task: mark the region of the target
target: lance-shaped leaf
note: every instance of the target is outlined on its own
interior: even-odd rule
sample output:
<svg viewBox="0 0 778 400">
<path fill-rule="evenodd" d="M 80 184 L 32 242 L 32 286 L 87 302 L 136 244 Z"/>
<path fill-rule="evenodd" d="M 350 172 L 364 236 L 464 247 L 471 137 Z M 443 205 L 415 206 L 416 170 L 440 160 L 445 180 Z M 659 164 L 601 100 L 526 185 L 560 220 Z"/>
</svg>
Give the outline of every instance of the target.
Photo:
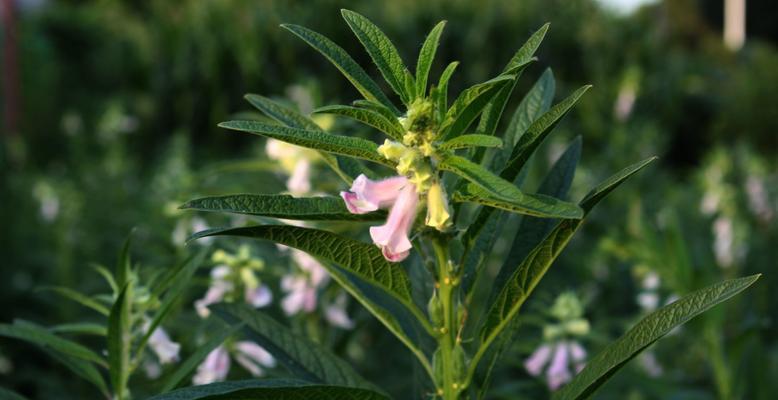
<svg viewBox="0 0 778 400">
<path fill-rule="evenodd" d="M 363 96 L 366 99 L 376 101 L 386 106 L 399 115 L 399 111 L 386 96 L 379 87 L 369 76 L 353 59 L 345 50 L 324 36 L 307 28 L 301 26 L 289 24 L 282 24 L 281 27 L 287 29 L 307 43 L 327 58 L 355 87 Z"/>
<path fill-rule="evenodd" d="M 452 172 L 466 179 L 472 183 L 467 188 L 466 192 L 456 192 L 453 197 L 455 201 L 462 201 L 473 202 L 513 212 L 531 215 L 555 218 L 579 218 L 583 217 L 583 211 L 577 205 L 547 196 L 524 193 L 511 183 L 495 175 L 481 166 L 461 157 L 452 155 L 444 155 L 441 159 L 439 165 L 440 169 Z"/>
<path fill-rule="evenodd" d="M 197 346 L 197 349 L 186 359 L 177 365 L 174 373 L 167 378 L 160 391 L 162 393 L 167 392 L 177 387 L 182 380 L 201 364 L 202 361 L 207 357 L 210 352 L 225 342 L 230 337 L 244 327 L 243 322 L 236 325 L 219 329 L 208 341 L 201 345 Z M 218 325 L 224 325 L 222 322 Z"/>
<path fill-rule="evenodd" d="M 579 219 L 583 217 L 583 211 L 578 205 L 549 196 L 541 194 L 535 194 L 519 192 L 519 193 L 510 197 L 498 196 L 486 191 L 479 187 L 471 184 L 467 186 L 466 191 L 455 193 L 453 197 L 454 201 L 461 202 L 471 202 L 516 213 L 538 217 L 551 218 L 560 218 Z"/>
<path fill-rule="evenodd" d="M 109 391 L 106 383 L 100 372 L 91 362 L 63 353 L 47 348 L 42 349 L 51 357 L 62 364 L 74 373 L 86 381 L 91 383 L 102 393 L 104 398 L 109 398 Z M 0 392 L 0 399 L 5 399 L 2 395 Z"/>
<path fill-rule="evenodd" d="M 387 119 L 397 119 L 398 115 L 388 108 L 382 104 L 374 101 L 360 99 L 352 102 L 352 105 L 368 109 L 375 111 L 379 113 Z"/>
<path fill-rule="evenodd" d="M 674 328 L 685 323 L 716 305 L 731 298 L 747 288 L 761 276 L 759 274 L 746 277 L 723 281 L 691 293 L 672 303 L 658 309 L 644 318 L 626 333 L 587 362 L 586 366 L 574 379 L 554 395 L 554 400 L 581 400 L 589 398 L 622 367 L 641 352 L 668 333 Z"/>
<path fill-rule="evenodd" d="M 65 287 L 53 286 L 55 287 L 44 287 L 39 289 L 41 290 L 50 291 L 80 304 L 85 307 L 89 308 L 105 316 L 108 316 L 109 312 L 108 308 L 103 304 L 92 298 L 72 289 Z"/>
<path fill-rule="evenodd" d="M 446 21 L 440 21 L 429 33 L 421 49 L 417 60 L 416 73 L 416 92 L 419 97 L 424 97 L 426 92 L 428 77 L 431 66 L 433 62 L 440 39 L 442 33 L 446 23 Z"/>
<path fill-rule="evenodd" d="M 437 113 L 437 120 L 442 122 L 448 109 L 448 87 L 450 79 L 459 63 L 457 60 L 449 64 L 444 70 L 440 76 L 438 84 L 431 92 L 431 96 L 435 104 L 435 108 Z"/>
<path fill-rule="evenodd" d="M 261 226 L 238 228 L 214 229 L 196 233 L 190 240 L 219 235 L 232 235 L 273 241 L 306 252 L 323 261 L 323 265 L 334 279 L 362 304 L 414 353 L 427 371 L 431 373 L 429 363 L 417 345 L 419 341 L 412 337 L 413 329 L 408 327 L 403 316 L 408 313 L 415 319 L 414 323 L 422 324 L 426 332 L 430 332 L 431 328 L 424 315 L 412 301 L 410 281 L 404 269 L 399 265 L 387 262 L 377 247 L 329 232 L 315 229 L 290 226 L 267 225 Z M 398 304 L 381 299 L 382 295 Z"/>
<path fill-rule="evenodd" d="M 484 316 L 480 334 L 481 344 L 474 358 L 471 370 L 475 368 L 480 359 L 491 344 L 510 323 L 517 314 L 521 306 L 534 289 L 548 269 L 568 243 L 581 224 L 583 220 L 566 219 L 560 222 L 543 240 L 539 245 L 534 248 L 505 283 L 495 282 L 496 287 L 503 287 Z M 653 157 L 627 167 L 609 178 L 597 186 L 579 203 L 586 215 L 603 198 L 625 180 L 657 158 Z"/>
<path fill-rule="evenodd" d="M 267 124 L 255 121 L 229 121 L 218 124 L 221 127 L 250 133 L 325 152 L 363 159 L 390 166 L 392 165 L 377 152 L 377 146 L 374 142 L 360 138 L 335 135 L 319 131 L 313 131 Z"/>
<path fill-rule="evenodd" d="M 501 147 L 503 143 L 501 139 L 494 136 L 481 134 L 465 134 L 447 141 L 439 146 L 439 149 L 446 150 L 453 150 L 474 147 Z"/>
<path fill-rule="evenodd" d="M 247 94 L 245 97 L 252 105 L 270 117 L 286 126 L 296 128 L 314 131 L 322 130 L 317 124 L 309 118 L 290 108 L 284 106 L 266 97 L 255 94 Z"/>
<path fill-rule="evenodd" d="M 518 77 L 512 84 L 505 85 L 500 91 L 489 103 L 485 108 L 482 114 L 477 132 L 489 135 L 494 135 L 505 107 L 516 85 Z M 522 70 L 533 60 L 534 53 L 536 52 L 544 38 L 550 24 L 547 23 L 539 29 L 521 46 L 508 63 L 504 69 L 503 74 L 513 71 L 519 76 Z"/>
<path fill-rule="evenodd" d="M 492 162 L 493 169 L 498 170 L 503 169 L 518 141 L 531 125 L 536 120 L 550 109 L 554 98 L 555 90 L 555 82 L 553 74 L 550 68 L 545 70 L 541 76 L 522 100 L 512 116 L 508 127 L 503 134 L 503 138 L 505 145 L 502 151 L 496 154 Z"/>
<path fill-rule="evenodd" d="M 396 118 L 387 119 L 384 115 L 374 110 L 342 105 L 333 105 L 319 108 L 313 111 L 315 113 L 325 113 L 345 116 L 373 127 L 379 130 L 395 140 L 401 140 L 405 130 Z"/>
<path fill-rule="evenodd" d="M 49 349 L 59 353 L 65 354 L 79 359 L 93 362 L 104 367 L 108 366 L 104 359 L 90 349 L 72 341 L 63 338 L 34 323 L 22 320 L 15 320 L 13 324 L 0 324 L 0 336 L 18 339 L 34 344 L 45 349 Z"/>
<path fill-rule="evenodd" d="M 278 362 L 286 368 L 296 377 L 312 383 L 320 383 L 376 390 L 378 389 L 362 377 L 346 362 L 327 349 L 305 337 L 295 334 L 288 328 L 263 312 L 254 309 L 245 304 L 219 304 L 211 308 L 216 315 L 229 324 L 246 323 L 243 331 L 246 337 L 257 343 L 274 356 Z"/>
<path fill-rule="evenodd" d="M 261 380 L 250 380 L 221 382 L 179 389 L 168 393 L 152 397 L 148 400 L 236 400 L 240 399 L 249 400 L 299 400 L 306 399 L 329 400 L 389 400 L 389 398 L 381 394 L 365 389 L 311 383 L 300 380 L 282 379 L 265 379 Z"/>
<path fill-rule="evenodd" d="M 104 325 L 100 324 L 84 322 L 78 322 L 74 323 L 69 323 L 61 324 L 49 327 L 48 331 L 55 333 L 66 333 L 86 335 L 103 336 L 107 336 L 107 330 Z"/>
<path fill-rule="evenodd" d="M 133 282 L 128 281 L 123 287 L 111 309 L 108 321 L 107 342 L 110 380 L 113 391 L 119 399 L 124 399 L 130 372 L 131 321 L 130 314 Z"/>
<path fill-rule="evenodd" d="M 364 214 L 353 214 L 349 212 L 341 198 L 333 197 L 310 197 L 298 198 L 288 195 L 260 194 L 237 194 L 221 196 L 209 197 L 191 200 L 179 208 L 204 211 L 234 213 L 295 220 L 355 221 L 377 221 L 386 219 L 386 212 L 382 210 Z"/>
<path fill-rule="evenodd" d="M 406 78 L 409 74 L 396 48 L 381 30 L 367 18 L 353 11 L 342 9 L 341 12 L 344 19 L 362 44 L 385 79 L 390 86 L 400 97 L 405 104 L 409 104 L 412 99 L 410 94 L 406 88 Z"/>
<path fill-rule="evenodd" d="M 512 181 L 516 177 L 524 165 L 538 147 L 553 129 L 578 101 L 581 97 L 592 85 L 587 85 L 580 88 L 564 100 L 551 108 L 550 110 L 534 121 L 525 134 L 520 137 L 512 152 L 507 165 L 499 175 L 507 180 Z"/>
<path fill-rule="evenodd" d="M 439 133 L 441 140 L 446 140 L 461 135 L 480 114 L 491 99 L 498 93 L 500 89 L 514 81 L 516 75 L 506 74 L 492 79 L 464 90 L 458 97 L 447 112 L 441 124 Z"/>
</svg>

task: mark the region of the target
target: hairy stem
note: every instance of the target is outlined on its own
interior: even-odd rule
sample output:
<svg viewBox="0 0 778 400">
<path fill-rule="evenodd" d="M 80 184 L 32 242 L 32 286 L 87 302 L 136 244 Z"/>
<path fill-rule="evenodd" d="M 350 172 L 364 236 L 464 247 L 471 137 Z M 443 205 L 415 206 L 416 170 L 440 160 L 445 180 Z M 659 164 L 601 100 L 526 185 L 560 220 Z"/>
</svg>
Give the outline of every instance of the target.
<svg viewBox="0 0 778 400">
<path fill-rule="evenodd" d="M 443 326 L 439 328 L 438 345 L 440 352 L 442 371 L 442 377 L 438 377 L 441 382 L 436 382 L 438 394 L 443 400 L 458 400 L 462 382 L 457 381 L 458 372 L 457 368 L 461 368 L 454 358 L 454 351 L 457 344 L 457 313 L 455 300 L 456 286 L 458 280 L 454 273 L 448 252 L 448 247 L 443 238 L 437 236 L 433 241 L 433 246 L 438 268 L 438 284 L 439 296 L 443 311 Z"/>
</svg>

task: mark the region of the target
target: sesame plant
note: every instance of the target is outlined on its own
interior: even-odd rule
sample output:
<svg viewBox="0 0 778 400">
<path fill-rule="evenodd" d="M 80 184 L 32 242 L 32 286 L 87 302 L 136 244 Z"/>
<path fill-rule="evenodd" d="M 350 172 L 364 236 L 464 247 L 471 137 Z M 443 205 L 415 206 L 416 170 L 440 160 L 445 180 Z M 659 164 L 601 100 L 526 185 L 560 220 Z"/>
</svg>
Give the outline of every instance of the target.
<svg viewBox="0 0 778 400">
<path fill-rule="evenodd" d="M 259 225 L 212 229 L 196 233 L 191 240 L 212 236 L 244 237 L 274 242 L 309 254 L 320 262 L 334 279 L 409 350 L 427 377 L 417 398 L 472 399 L 486 397 L 492 370 L 498 366 L 499 356 L 516 338 L 517 319 L 525 302 L 595 206 L 617 187 L 656 159 L 650 158 L 630 165 L 598 184 L 577 202 L 565 200 L 582 150 L 580 137 L 572 141 L 533 193 L 522 184 L 533 153 L 591 86 L 584 86 L 554 105 L 555 85 L 550 69 L 543 73 L 505 124 L 500 120 L 520 76 L 535 60 L 534 55 L 549 27 L 545 24 L 522 45 L 497 76 L 462 91 L 449 103 L 449 84 L 459 63 L 451 61 L 436 80 L 429 77 L 445 21 L 434 26 L 421 47 L 414 72 L 407 68 L 394 45 L 371 21 L 352 11 L 342 10 L 343 17 L 394 94 L 389 96 L 343 48 L 316 32 L 298 25 L 281 25 L 323 55 L 352 83 L 362 97 L 350 104 L 319 107 L 312 114 L 332 114 L 358 121 L 370 129 L 370 137 L 385 136 L 380 142 L 324 130 L 308 116 L 264 96 L 249 94 L 245 99 L 274 121 L 239 120 L 224 122 L 219 126 L 314 150 L 343 182 L 340 196 L 295 197 L 285 194 L 238 194 L 192 200 L 182 208 L 258 216 Z M 210 305 L 211 312 L 230 324 L 245 324 L 244 331 L 277 359 L 293 378 L 215 383 L 187 388 L 160 395 L 157 399 L 298 399 L 387 399 L 388 394 L 360 376 L 350 364 L 305 336 L 295 334 L 271 316 L 241 303 Z M 585 367 L 554 395 L 560 399 L 586 399 L 635 356 L 677 326 L 749 287 L 758 275 L 721 282 L 689 294 L 649 314 L 622 337 L 588 360 Z M 513 231 L 507 256 L 495 261 L 494 243 Z M 349 225 L 366 235 L 337 233 L 327 227 Z M 485 266 L 495 262 L 502 266 L 494 277 Z"/>
</svg>

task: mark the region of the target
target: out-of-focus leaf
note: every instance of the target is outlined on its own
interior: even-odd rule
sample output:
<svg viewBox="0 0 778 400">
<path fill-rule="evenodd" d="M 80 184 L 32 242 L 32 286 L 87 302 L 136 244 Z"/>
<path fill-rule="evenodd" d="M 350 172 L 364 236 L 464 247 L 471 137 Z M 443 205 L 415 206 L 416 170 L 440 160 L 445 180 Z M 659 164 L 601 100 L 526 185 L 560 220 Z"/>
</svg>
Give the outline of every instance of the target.
<svg viewBox="0 0 778 400">
<path fill-rule="evenodd" d="M 108 322 L 107 343 L 110 378 L 112 388 L 116 398 L 120 400 L 126 398 L 127 383 L 129 379 L 130 369 L 130 362 L 131 328 L 130 315 L 132 282 L 128 282 L 124 285 L 111 309 Z"/>
<path fill-rule="evenodd" d="M 363 214 L 353 214 L 349 212 L 341 198 L 333 197 L 318 197 L 296 198 L 289 195 L 247 194 L 232 195 L 209 197 L 191 200 L 179 208 L 202 211 L 225 212 L 295 220 L 356 221 L 371 221 L 384 220 L 386 216 L 386 211 L 379 211 Z"/>
<path fill-rule="evenodd" d="M 65 366 L 74 373 L 88 382 L 93 384 L 101 392 L 105 398 L 109 398 L 109 391 L 106 383 L 101 373 L 91 362 L 81 359 L 53 350 L 50 348 L 44 348 L 44 351 L 50 356 Z"/>
<path fill-rule="evenodd" d="M 69 323 L 57 325 L 48 328 L 49 331 L 55 333 L 68 333 L 90 335 L 103 336 L 107 336 L 107 329 L 101 324 L 81 322 L 83 323 Z"/>
<path fill-rule="evenodd" d="M 150 398 L 149 400 L 274 400 L 301 400 L 305 399 L 328 400 L 390 400 L 385 396 L 366 389 L 344 387 L 309 383 L 301 380 L 277 379 L 264 379 L 262 380 L 251 380 L 222 382 L 184 388 Z"/>
<path fill-rule="evenodd" d="M 110 310 L 105 305 L 75 290 L 65 287 L 54 286 L 56 287 L 43 287 L 39 290 L 49 291 L 53 292 L 61 296 L 76 302 L 105 316 L 108 316 Z"/>
<path fill-rule="evenodd" d="M 84 360 L 93 362 L 104 367 L 108 365 L 103 358 L 88 348 L 69 340 L 63 338 L 34 323 L 22 320 L 15 320 L 13 324 L 0 324 L 0 336 L 8 337 L 23 340 L 41 347 L 45 349 L 48 349 Z"/>
<path fill-rule="evenodd" d="M 672 303 L 662 307 L 645 317 L 619 339 L 609 345 L 597 355 L 587 362 L 586 366 L 574 379 L 554 395 L 554 400 L 581 400 L 589 398 L 622 367 L 641 352 L 675 328 L 718 304 L 731 298 L 747 288 L 761 276 L 759 274 L 746 277 L 723 281 L 691 293 Z"/>
</svg>

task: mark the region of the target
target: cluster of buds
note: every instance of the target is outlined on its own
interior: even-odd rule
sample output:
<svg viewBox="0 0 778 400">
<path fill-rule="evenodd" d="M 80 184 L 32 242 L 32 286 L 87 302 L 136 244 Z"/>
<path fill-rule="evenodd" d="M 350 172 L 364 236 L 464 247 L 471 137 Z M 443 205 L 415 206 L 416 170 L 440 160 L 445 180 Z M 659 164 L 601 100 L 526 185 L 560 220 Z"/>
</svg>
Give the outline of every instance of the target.
<svg viewBox="0 0 778 400">
<path fill-rule="evenodd" d="M 211 272 L 211 285 L 203 298 L 195 302 L 195 307 L 199 315 L 204 318 L 210 314 L 208 306 L 222 301 L 231 302 L 241 300 L 257 308 L 268 305 L 272 299 L 272 292 L 268 287 L 262 284 L 255 274 L 264 268 L 264 262 L 260 259 L 251 256 L 249 247 L 244 245 L 239 248 L 237 254 L 230 254 L 222 250 L 215 251 L 212 256 L 212 261 L 218 264 Z"/>
<path fill-rule="evenodd" d="M 451 225 L 451 216 L 446 195 L 433 164 L 432 157 L 435 151 L 434 142 L 436 135 L 433 114 L 435 109 L 429 100 L 418 100 L 411 105 L 405 117 L 399 119 L 406 131 L 401 142 L 387 140 L 378 148 L 378 152 L 385 158 L 396 163 L 397 176 L 375 182 L 362 175 L 355 179 L 349 192 L 340 192 L 350 212 L 357 214 L 370 212 L 383 208 L 391 208 L 386 224 L 371 228 L 370 233 L 374 243 L 380 247 L 385 258 L 393 262 L 400 262 L 408 256 L 412 245 L 408 236 L 416 217 L 420 196 L 426 196 L 427 217 L 425 224 L 441 231 L 448 229 Z"/>
</svg>

